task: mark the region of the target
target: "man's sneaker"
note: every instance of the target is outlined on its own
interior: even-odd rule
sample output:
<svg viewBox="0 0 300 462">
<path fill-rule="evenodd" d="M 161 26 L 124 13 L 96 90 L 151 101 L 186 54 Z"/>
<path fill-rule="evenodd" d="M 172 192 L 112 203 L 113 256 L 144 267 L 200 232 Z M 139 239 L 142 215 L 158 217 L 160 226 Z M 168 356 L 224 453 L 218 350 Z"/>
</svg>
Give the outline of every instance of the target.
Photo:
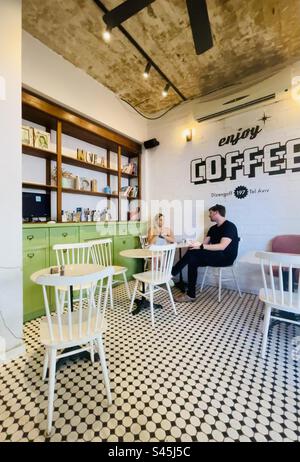
<svg viewBox="0 0 300 462">
<path fill-rule="evenodd" d="M 175 286 L 175 284 L 173 280 L 174 279 L 170 279 L 169 281 L 169 285 L 171 288 Z"/>
<path fill-rule="evenodd" d="M 179 296 L 174 299 L 175 302 L 178 303 L 191 302 L 195 302 L 196 300 L 196 298 L 193 298 L 187 295 L 187 294 L 183 294 Z"/>
</svg>

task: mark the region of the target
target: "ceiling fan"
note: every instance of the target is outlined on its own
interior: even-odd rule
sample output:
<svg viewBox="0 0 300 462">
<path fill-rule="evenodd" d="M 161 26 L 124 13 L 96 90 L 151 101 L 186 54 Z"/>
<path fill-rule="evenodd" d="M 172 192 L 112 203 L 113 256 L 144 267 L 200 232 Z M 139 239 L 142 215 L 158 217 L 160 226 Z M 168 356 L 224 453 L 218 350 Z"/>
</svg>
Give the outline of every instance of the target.
<svg viewBox="0 0 300 462">
<path fill-rule="evenodd" d="M 206 0 L 186 0 L 187 8 L 189 16 L 196 53 L 198 55 L 203 53 L 213 47 L 213 42 L 206 2 Z M 126 0 L 118 6 L 104 14 L 103 19 L 105 23 L 110 30 L 128 19 L 155 1 L 156 0 Z"/>
</svg>

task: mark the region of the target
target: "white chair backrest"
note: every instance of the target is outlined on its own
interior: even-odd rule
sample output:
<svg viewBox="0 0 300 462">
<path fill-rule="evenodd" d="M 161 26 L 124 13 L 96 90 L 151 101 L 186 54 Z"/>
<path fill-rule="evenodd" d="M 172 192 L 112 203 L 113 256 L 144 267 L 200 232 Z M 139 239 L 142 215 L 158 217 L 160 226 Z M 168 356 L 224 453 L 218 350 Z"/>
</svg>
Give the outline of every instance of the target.
<svg viewBox="0 0 300 462">
<path fill-rule="evenodd" d="M 272 252 L 256 252 L 256 257 L 260 259 L 261 268 L 265 294 L 267 302 L 281 305 L 286 308 L 300 308 L 300 255 L 292 254 L 284 254 Z M 296 273 L 298 273 L 297 290 L 293 292 L 294 286 L 294 281 Z M 287 279 L 287 290 L 285 290 L 283 276 L 285 272 Z"/>
<path fill-rule="evenodd" d="M 58 244 L 53 246 L 53 250 L 55 250 L 56 254 L 57 265 L 78 264 L 83 264 L 90 263 L 91 249 L 91 245 L 89 241 L 85 243 Z"/>
<path fill-rule="evenodd" d="M 148 236 L 146 235 L 140 235 L 139 237 L 141 248 L 146 248 L 146 247 L 148 244 Z"/>
<path fill-rule="evenodd" d="M 152 266 L 152 283 L 157 283 L 162 280 L 169 281 L 171 278 L 171 274 L 176 248 L 176 243 L 172 244 L 164 245 L 151 245 L 148 249 L 151 250 Z"/>
<path fill-rule="evenodd" d="M 99 265 L 107 267 L 112 265 L 112 239 L 108 238 L 106 239 L 102 239 L 90 241 L 89 242 L 91 245 L 91 255 L 93 263 Z"/>
<path fill-rule="evenodd" d="M 58 343 L 71 342 L 91 337 L 97 331 L 101 328 L 104 319 L 107 302 L 109 283 L 103 298 L 103 280 L 106 278 L 111 278 L 114 271 L 112 267 L 101 269 L 97 272 L 98 266 L 94 265 L 96 270 L 92 274 L 81 276 L 62 276 L 58 274 L 48 275 L 39 275 L 36 272 L 32 280 L 37 284 L 42 285 L 48 328 L 48 332 L 51 343 Z M 76 289 L 79 293 L 78 305 L 72 313 L 70 288 L 76 285 Z M 49 292 L 46 287 L 53 287 L 55 294 L 55 315 L 51 316 L 49 304 Z M 99 291 L 97 302 L 95 300 L 95 294 L 96 286 Z M 60 287 L 68 288 L 69 290 L 59 290 Z M 65 309 L 65 298 L 67 295 L 67 305 Z M 83 302 L 84 298 L 87 298 L 87 302 Z"/>
</svg>

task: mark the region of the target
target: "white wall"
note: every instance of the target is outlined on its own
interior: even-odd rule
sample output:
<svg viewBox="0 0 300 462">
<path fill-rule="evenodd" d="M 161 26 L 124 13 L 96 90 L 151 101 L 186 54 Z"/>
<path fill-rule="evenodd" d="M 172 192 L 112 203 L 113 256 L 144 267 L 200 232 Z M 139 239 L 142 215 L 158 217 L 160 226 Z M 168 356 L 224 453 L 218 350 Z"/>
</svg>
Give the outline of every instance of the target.
<svg viewBox="0 0 300 462">
<path fill-rule="evenodd" d="M 22 275 L 21 271 L 22 259 L 22 224 L 21 201 L 21 147 L 20 136 L 21 112 L 21 0 L 0 0 L 0 76 L 4 77 L 6 88 L 5 100 L 0 100 L 0 192 L 1 214 L 0 241 L 0 308 L 1 312 L 0 327 L 0 341 L 5 339 L 7 355 L 10 358 L 22 350 L 22 324 L 23 318 L 22 295 Z M 8 331 L 7 327 L 12 331 L 13 335 Z"/>
<path fill-rule="evenodd" d="M 161 145 L 147 152 L 147 161 L 150 167 L 147 178 L 148 185 L 147 194 L 149 199 L 170 200 L 179 199 L 204 200 L 205 210 L 216 203 L 224 204 L 228 211 L 227 217 L 237 225 L 242 241 L 239 254 L 249 261 L 247 255 L 258 249 L 267 249 L 272 238 L 279 234 L 300 234 L 299 204 L 300 190 L 300 172 L 288 172 L 272 176 L 263 172 L 263 167 L 257 167 L 254 179 L 243 175 L 242 169 L 237 171 L 237 178 L 195 185 L 190 180 L 191 160 L 220 154 L 224 158 L 226 153 L 237 150 L 242 153 L 247 148 L 258 146 L 262 150 L 266 144 L 277 143 L 284 145 L 289 140 L 300 138 L 299 118 L 300 114 L 300 104 L 289 98 L 284 101 L 218 121 L 207 122 L 200 124 L 194 121 L 192 111 L 193 103 L 188 103 L 172 111 L 163 118 L 149 124 L 149 138 L 156 137 Z M 261 283 L 258 267 L 244 261 L 239 268 L 241 282 L 244 290 L 255 292 Z M 241 140 L 235 145 L 218 146 L 218 142 L 222 137 L 237 133 L 240 128 L 244 129 L 258 125 L 263 129 L 254 140 L 247 139 Z M 242 199 L 235 198 L 234 189 L 240 185 L 248 187 L 248 196 Z M 193 127 L 193 142 L 186 142 L 182 135 L 182 130 Z M 259 120 L 264 112 L 271 117 L 265 124 Z M 211 226 L 205 213 L 205 231 Z M 259 188 L 268 190 L 268 192 L 258 192 Z M 226 198 L 222 193 L 230 193 Z M 199 279 L 202 273 L 199 269 Z M 203 234 L 200 228 L 199 235 Z"/>
</svg>

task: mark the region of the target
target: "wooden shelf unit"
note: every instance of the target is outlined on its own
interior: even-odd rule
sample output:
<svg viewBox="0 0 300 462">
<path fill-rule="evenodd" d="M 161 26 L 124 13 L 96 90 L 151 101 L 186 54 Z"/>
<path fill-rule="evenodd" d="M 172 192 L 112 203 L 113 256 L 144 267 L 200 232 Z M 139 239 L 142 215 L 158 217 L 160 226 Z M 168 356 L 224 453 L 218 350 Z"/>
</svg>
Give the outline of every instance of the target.
<svg viewBox="0 0 300 462">
<path fill-rule="evenodd" d="M 126 198 L 129 202 L 133 200 L 141 200 L 141 144 L 134 141 L 85 117 L 31 92 L 23 88 L 22 95 L 22 103 L 23 119 L 45 127 L 46 131 L 54 130 L 56 134 L 56 152 L 36 148 L 32 146 L 22 145 L 23 154 L 44 159 L 46 160 L 46 184 L 32 183 L 26 180 L 22 184 L 24 188 L 43 189 L 49 192 L 56 191 L 56 202 L 57 222 L 61 222 L 62 200 L 62 194 L 77 194 L 106 197 L 109 205 L 110 198 L 118 200 L 118 221 L 121 221 L 121 200 Z M 103 192 L 99 192 L 62 188 L 62 164 L 70 165 L 106 174 L 107 178 L 106 185 L 111 186 L 111 177 L 117 177 L 119 194 L 107 194 Z M 106 163 L 107 167 L 103 167 L 78 160 L 63 153 L 63 147 L 62 138 L 63 134 L 102 148 L 106 150 Z M 122 178 L 128 179 L 128 185 L 133 178 L 138 185 L 138 196 L 134 198 L 121 196 L 120 191 L 122 183 Z M 129 162 L 134 159 L 137 163 L 138 171 L 137 175 L 122 173 L 122 156 L 127 157 Z M 51 186 L 51 161 L 56 162 L 57 174 L 57 186 Z M 118 170 L 111 168 L 111 151 L 117 155 L 118 163 Z"/>
<path fill-rule="evenodd" d="M 40 190 L 55 191 L 57 190 L 57 187 L 52 185 L 35 183 L 29 182 L 22 182 L 22 187 L 25 188 L 36 189 Z"/>
</svg>

